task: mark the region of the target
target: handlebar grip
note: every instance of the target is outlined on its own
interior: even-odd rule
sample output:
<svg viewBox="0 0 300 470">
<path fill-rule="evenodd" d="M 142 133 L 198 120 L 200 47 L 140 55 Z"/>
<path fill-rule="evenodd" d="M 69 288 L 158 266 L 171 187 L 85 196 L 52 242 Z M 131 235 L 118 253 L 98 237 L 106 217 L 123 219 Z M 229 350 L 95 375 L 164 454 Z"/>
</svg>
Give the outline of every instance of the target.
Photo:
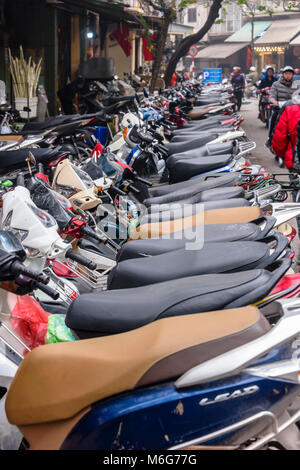
<svg viewBox="0 0 300 470">
<path fill-rule="evenodd" d="M 43 284 L 39 282 L 35 282 L 34 287 L 35 289 L 39 289 L 42 291 L 54 300 L 56 300 L 60 297 L 59 293 L 50 287 Z"/>
<path fill-rule="evenodd" d="M 86 235 L 100 242 L 103 242 L 103 238 L 92 229 L 91 228 L 87 226 L 83 226 L 81 230 L 81 234 Z"/>
<path fill-rule="evenodd" d="M 140 193 L 140 190 L 136 188 L 136 187 L 131 184 L 130 183 L 128 187 L 133 193 L 138 194 Z"/>
<path fill-rule="evenodd" d="M 17 186 L 21 186 L 25 187 L 25 181 L 24 174 L 23 172 L 19 172 L 19 174 L 17 176 Z"/>
<path fill-rule="evenodd" d="M 43 284 L 48 284 L 50 279 L 49 276 L 41 272 L 39 272 L 32 270 L 24 265 L 18 261 L 16 261 L 12 263 L 11 268 L 10 268 L 12 273 L 18 275 L 22 274 L 30 278 Z"/>
<path fill-rule="evenodd" d="M 120 195 L 125 196 L 126 196 L 126 192 L 123 191 L 117 187 L 113 185 L 111 185 L 111 189 L 112 189 L 117 193 Z"/>
<path fill-rule="evenodd" d="M 91 270 L 95 270 L 97 268 L 97 264 L 90 260 L 84 256 L 81 255 L 70 248 L 66 253 L 65 256 L 70 259 L 86 267 Z"/>
<path fill-rule="evenodd" d="M 152 187 L 152 182 L 149 181 L 145 179 L 138 176 L 135 176 L 135 179 L 140 182 L 145 184 L 150 187 Z"/>
</svg>

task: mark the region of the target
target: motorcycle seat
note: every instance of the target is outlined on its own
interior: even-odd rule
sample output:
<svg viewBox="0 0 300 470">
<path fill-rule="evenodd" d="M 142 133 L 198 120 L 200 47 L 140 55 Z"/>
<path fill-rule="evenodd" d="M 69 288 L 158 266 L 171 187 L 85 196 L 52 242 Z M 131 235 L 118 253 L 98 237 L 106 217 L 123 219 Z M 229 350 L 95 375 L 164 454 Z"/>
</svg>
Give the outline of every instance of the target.
<svg viewBox="0 0 300 470">
<path fill-rule="evenodd" d="M 124 244 L 119 251 L 117 257 L 117 263 L 129 259 L 147 256 L 153 256 L 185 248 L 187 244 L 190 244 L 197 241 L 201 236 L 205 243 L 209 243 L 243 241 L 255 241 L 260 240 L 267 236 L 273 227 L 275 222 L 275 218 L 269 216 L 267 217 L 258 219 L 252 223 L 236 224 L 205 225 L 197 230 L 190 229 L 183 232 L 176 232 L 170 235 L 168 239 L 158 238 L 151 238 L 142 240 L 134 240 Z"/>
<path fill-rule="evenodd" d="M 143 204 L 153 211 L 169 210 L 169 207 L 164 208 L 163 206 L 167 206 L 171 204 L 170 203 L 179 205 L 190 204 L 195 204 L 209 201 L 226 199 L 237 198 L 243 198 L 245 192 L 243 188 L 238 186 L 231 187 L 224 187 L 214 188 L 202 191 L 197 192 L 196 194 L 190 195 L 188 191 L 184 192 L 189 194 L 186 197 L 183 191 L 180 192 L 182 198 L 178 197 L 178 193 L 171 193 L 164 196 L 153 198 L 149 198 L 143 201 Z"/>
<path fill-rule="evenodd" d="M 14 150 L 4 151 L 0 152 L 0 170 L 12 169 L 25 167 L 26 163 L 25 159 L 28 157 L 29 150 L 33 154 L 35 158 L 38 163 L 46 163 L 54 159 L 60 152 L 64 152 L 60 146 L 55 148 L 35 148 Z"/>
<path fill-rule="evenodd" d="M 57 126 L 60 125 L 80 119 L 82 117 L 79 115 L 59 115 L 47 121 L 41 122 L 32 122 L 26 123 L 24 127 L 23 126 L 23 131 L 43 131 Z"/>
<path fill-rule="evenodd" d="M 201 147 L 188 150 L 181 153 L 170 155 L 167 160 L 169 164 L 178 159 L 186 158 L 187 159 L 194 159 L 199 157 L 203 157 L 219 155 L 232 154 L 234 153 L 234 146 L 233 142 L 224 142 L 220 143 L 213 143 L 204 145 Z"/>
<path fill-rule="evenodd" d="M 220 169 L 228 165 L 232 162 L 233 158 L 232 154 L 226 154 L 224 155 L 218 155 L 203 157 L 198 157 L 193 159 L 177 158 L 170 157 L 171 160 L 168 159 L 166 163 L 169 173 L 169 182 L 174 183 L 187 180 L 196 175 L 207 172 L 211 170 Z"/>
<path fill-rule="evenodd" d="M 197 136 L 193 136 L 192 139 L 187 141 L 175 143 L 171 142 L 171 143 L 164 144 L 166 149 L 167 149 L 169 155 L 186 151 L 191 149 L 200 147 L 204 145 L 212 140 L 216 139 L 218 136 L 218 134 L 213 134 L 213 135 L 205 133 L 205 135 L 196 137 Z"/>
<path fill-rule="evenodd" d="M 108 290 L 138 287 L 176 279 L 205 274 L 209 274 L 239 272 L 252 269 L 265 268 L 271 265 L 282 253 L 287 246 L 288 240 L 282 234 L 276 248 L 273 252 L 269 239 L 262 241 L 251 241 L 216 243 L 207 243 L 203 244 L 204 239 L 199 241 L 199 249 L 186 249 L 184 248 L 154 256 L 149 256 L 123 261 L 117 264 L 110 273 L 108 279 Z"/>
<path fill-rule="evenodd" d="M 66 342 L 46 345 L 35 349 L 27 355 L 20 365 L 18 371 L 11 384 L 6 399 L 6 413 L 10 423 L 21 426 L 26 436 L 26 425 L 59 422 L 75 417 L 94 403 L 120 393 L 133 391 L 137 388 L 175 380 L 188 370 L 196 365 L 257 338 L 268 332 L 270 327 L 267 321 L 257 308 L 250 306 L 239 309 L 231 309 L 190 315 L 187 323 L 185 316 L 166 318 L 120 335 L 89 339 L 84 341 Z"/>
<path fill-rule="evenodd" d="M 219 136 L 225 134 L 230 131 L 232 131 L 235 129 L 233 127 L 227 128 L 229 127 L 222 127 L 218 126 L 220 127 L 214 127 L 208 130 L 204 131 L 196 131 L 198 130 L 192 131 L 185 131 L 172 136 L 171 141 L 172 145 L 174 143 L 180 143 L 189 142 L 194 139 L 198 137 L 202 137 L 204 135 L 203 134 L 211 136 L 217 136 L 215 137 L 210 139 L 210 141 Z"/>
<path fill-rule="evenodd" d="M 185 197 L 196 194 L 198 192 L 203 190 L 226 186 L 232 186 L 241 183 L 241 175 L 236 172 L 231 172 L 229 173 L 224 173 L 208 175 L 201 175 L 203 177 L 192 180 L 185 181 L 173 184 L 167 184 L 150 188 L 148 190 L 150 197 L 157 197 L 164 196 L 173 192 L 172 199 L 175 193 L 177 194 L 183 191 L 183 193 L 179 195 L 178 199 L 182 199 L 182 195 Z"/>
<path fill-rule="evenodd" d="M 74 300 L 67 311 L 66 324 L 81 339 L 122 333 L 126 331 L 130 331 L 163 318 L 244 306 L 258 301 L 265 297 L 279 280 L 278 276 L 285 272 L 291 264 L 291 260 L 284 259 L 284 268 L 271 272 L 261 269 L 233 273 L 219 274 L 208 274 L 193 276 L 137 287 L 104 291 L 100 293 L 83 294 Z"/>
<path fill-rule="evenodd" d="M 135 231 L 131 233 L 129 240 L 133 240 L 153 238 L 164 237 L 168 237 L 173 233 L 190 230 L 194 227 L 205 225 L 245 223 L 253 221 L 257 219 L 261 216 L 259 207 L 255 206 L 249 207 L 239 207 L 210 210 L 204 211 L 203 216 L 198 214 L 181 219 L 169 220 L 166 222 L 148 223 L 139 225 Z"/>
<path fill-rule="evenodd" d="M 224 199 L 201 202 L 197 204 L 185 204 L 185 201 L 168 204 L 150 206 L 148 213 L 141 216 L 139 220 L 140 225 L 152 223 L 173 221 L 177 219 L 180 219 L 192 216 L 196 216 L 200 220 L 205 211 L 224 208 L 238 208 L 250 206 L 249 201 L 243 198 L 232 198 L 228 199 Z"/>
</svg>

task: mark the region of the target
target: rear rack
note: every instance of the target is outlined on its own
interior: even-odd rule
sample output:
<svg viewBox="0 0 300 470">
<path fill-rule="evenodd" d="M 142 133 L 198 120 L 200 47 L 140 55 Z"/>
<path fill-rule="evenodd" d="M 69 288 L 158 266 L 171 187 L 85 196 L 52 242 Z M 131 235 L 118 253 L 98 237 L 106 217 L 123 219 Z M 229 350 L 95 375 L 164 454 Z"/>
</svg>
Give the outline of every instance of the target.
<svg viewBox="0 0 300 470">
<path fill-rule="evenodd" d="M 238 145 L 239 149 L 239 151 L 236 157 L 238 157 L 238 158 L 243 155 L 251 153 L 256 147 L 256 143 L 254 141 L 250 140 L 248 141 L 239 141 Z"/>
<path fill-rule="evenodd" d="M 254 423 L 264 418 L 270 419 L 271 423 L 272 431 L 261 437 L 257 436 L 257 440 L 253 443 L 242 447 L 243 450 L 254 450 L 260 448 L 272 440 L 291 425 L 299 421 L 300 417 L 300 409 L 280 425 L 277 418 L 274 413 L 267 411 L 258 413 L 238 422 L 214 432 L 210 433 L 198 438 L 171 447 L 167 450 L 176 450 L 210 441 L 216 438 L 223 436 L 225 437 L 228 433 L 236 431 L 246 426 Z"/>
</svg>

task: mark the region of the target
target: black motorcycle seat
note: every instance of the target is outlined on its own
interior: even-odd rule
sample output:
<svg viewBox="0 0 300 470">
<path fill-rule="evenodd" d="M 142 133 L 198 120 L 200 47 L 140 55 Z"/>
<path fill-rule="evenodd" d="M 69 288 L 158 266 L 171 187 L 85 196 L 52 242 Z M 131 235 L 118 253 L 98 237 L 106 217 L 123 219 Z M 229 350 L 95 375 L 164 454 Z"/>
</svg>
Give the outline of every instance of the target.
<svg viewBox="0 0 300 470">
<path fill-rule="evenodd" d="M 173 142 L 165 144 L 164 144 L 169 154 L 170 155 L 181 152 L 200 147 L 213 140 L 217 138 L 219 134 L 210 134 L 206 133 L 203 136 L 195 138 L 195 136 L 193 136 L 191 140 L 184 142 L 173 143 Z"/>
<path fill-rule="evenodd" d="M 169 182 L 174 183 L 187 180 L 196 175 L 224 167 L 229 164 L 230 164 L 233 158 L 231 154 L 227 155 L 221 155 L 205 157 L 201 157 L 188 160 L 184 158 L 180 159 L 177 158 L 169 161 L 169 158 L 166 163 L 169 173 Z"/>
<path fill-rule="evenodd" d="M 200 214 L 204 211 L 219 209 L 241 207 L 246 207 L 251 205 L 246 199 L 240 198 L 233 198 L 231 199 L 225 199 L 209 201 L 197 204 L 185 204 L 181 205 L 177 203 L 155 207 L 149 213 L 142 216 L 139 221 L 139 225 L 161 222 L 171 221 L 171 220 L 187 218 L 193 215 L 199 214 L 199 224 L 201 218 Z"/>
<path fill-rule="evenodd" d="M 148 190 L 150 197 L 158 197 L 163 196 L 172 193 L 172 199 L 175 193 L 179 195 L 178 200 L 182 199 L 182 197 L 187 197 L 196 194 L 200 191 L 219 187 L 230 186 L 240 184 L 241 180 L 241 175 L 236 172 L 232 172 L 228 173 L 218 173 L 210 175 L 202 175 L 201 178 L 196 178 L 192 180 L 171 184 L 167 184 L 150 188 Z"/>
<path fill-rule="evenodd" d="M 147 256 L 128 260 L 120 262 L 113 268 L 109 275 L 108 282 L 108 289 L 120 289 L 136 287 L 193 276 L 205 274 L 232 272 L 239 272 L 252 269 L 261 268 L 265 268 L 272 264 L 275 260 L 269 244 L 263 241 L 243 241 L 241 242 L 213 243 L 209 243 L 202 245 L 199 241 L 199 249 L 188 250 L 184 248 L 154 256 Z M 288 241 L 284 240 L 280 245 L 280 250 L 275 252 L 276 257 L 280 256 L 286 247 Z"/>
<path fill-rule="evenodd" d="M 46 163 L 50 161 L 56 157 L 60 152 L 63 153 L 62 147 L 59 147 L 53 148 L 36 148 L 2 151 L 0 153 L 0 170 L 5 170 L 25 167 L 26 164 L 25 159 L 28 158 L 28 154 L 29 150 L 33 155 L 38 163 Z"/>
<path fill-rule="evenodd" d="M 199 192 L 193 196 L 189 196 L 183 199 L 178 199 L 176 193 L 174 194 L 175 200 L 172 200 L 172 193 L 167 195 L 166 197 L 150 198 L 143 201 L 143 204 L 148 207 L 148 211 L 159 211 L 172 210 L 172 207 L 181 206 L 185 204 L 194 204 L 211 201 L 218 200 L 218 201 L 227 199 L 238 198 L 243 198 L 245 193 L 244 188 L 237 186 L 232 187 L 223 187 L 210 189 Z M 166 200 L 163 203 L 162 200 Z"/>
<path fill-rule="evenodd" d="M 171 143 L 180 143 L 189 142 L 194 139 L 199 137 L 203 137 L 203 135 L 215 135 L 219 136 L 225 134 L 230 131 L 232 131 L 235 129 L 232 127 L 223 127 L 217 126 L 219 127 L 214 127 L 208 130 L 203 131 L 193 130 L 195 131 L 188 130 L 190 131 L 183 131 L 180 133 L 172 134 L 171 139 Z M 215 139 L 210 139 L 213 140 Z"/>
<path fill-rule="evenodd" d="M 23 126 L 23 131 L 42 131 L 64 124 L 68 122 L 71 122 L 75 120 L 81 119 L 81 115 L 59 115 L 47 121 L 41 122 L 32 122 L 26 123 L 24 127 Z"/>
<path fill-rule="evenodd" d="M 233 142 L 224 142 L 220 143 L 207 144 L 201 147 L 188 150 L 178 154 L 174 154 L 168 157 L 168 164 L 178 159 L 186 158 L 187 159 L 195 159 L 199 157 L 203 157 L 219 155 L 231 154 L 233 155 L 234 150 L 234 146 Z"/>
<path fill-rule="evenodd" d="M 66 325 L 73 330 L 80 338 L 96 336 L 116 334 L 135 329 L 160 319 L 174 316 L 205 312 L 248 305 L 264 298 L 276 284 L 285 271 L 289 268 L 291 261 L 286 259 L 278 270 L 271 272 L 259 269 L 235 273 L 217 274 L 208 274 L 184 278 L 141 287 L 108 291 L 92 294 L 84 294 L 76 298 L 69 307 L 66 317 Z"/>
<path fill-rule="evenodd" d="M 211 243 L 221 243 L 239 241 L 255 241 L 260 240 L 267 236 L 272 229 L 276 220 L 275 218 L 269 216 L 266 218 L 262 218 L 250 223 L 232 224 L 206 225 L 200 226 L 195 229 L 186 229 L 180 232 L 173 232 L 168 239 L 160 238 L 152 238 L 137 240 L 133 240 L 123 245 L 119 251 L 117 257 L 117 263 L 129 259 L 147 256 L 153 256 L 185 248 L 186 246 L 191 247 L 193 243 L 197 243 L 197 240 L 204 240 L 204 244 Z"/>
<path fill-rule="evenodd" d="M 210 125 L 214 123 L 218 123 L 225 119 L 224 116 L 218 115 L 214 116 L 209 116 L 204 118 L 204 119 L 197 121 L 187 121 L 187 122 L 183 124 L 182 129 L 198 127 L 209 124 Z"/>
<path fill-rule="evenodd" d="M 225 119 L 221 120 L 219 119 L 215 120 L 211 119 L 211 120 L 206 119 L 208 120 L 194 121 L 193 120 L 192 124 L 189 124 L 184 127 L 178 129 L 173 131 L 174 134 L 178 133 L 178 134 L 182 132 L 182 133 L 190 131 L 192 132 L 201 131 L 208 131 L 213 128 L 220 127 L 232 127 L 232 122 L 229 122 L 231 121 Z"/>
</svg>

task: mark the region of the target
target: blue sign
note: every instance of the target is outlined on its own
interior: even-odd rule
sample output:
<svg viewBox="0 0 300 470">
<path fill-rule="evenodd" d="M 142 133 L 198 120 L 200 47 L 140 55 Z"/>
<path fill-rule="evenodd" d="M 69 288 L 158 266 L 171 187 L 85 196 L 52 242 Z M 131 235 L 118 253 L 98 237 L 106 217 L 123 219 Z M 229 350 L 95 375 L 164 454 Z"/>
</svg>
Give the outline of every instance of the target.
<svg viewBox="0 0 300 470">
<path fill-rule="evenodd" d="M 203 69 L 203 82 L 206 83 L 221 83 L 222 81 L 222 69 L 220 68 L 217 68 L 213 69 Z"/>
</svg>

